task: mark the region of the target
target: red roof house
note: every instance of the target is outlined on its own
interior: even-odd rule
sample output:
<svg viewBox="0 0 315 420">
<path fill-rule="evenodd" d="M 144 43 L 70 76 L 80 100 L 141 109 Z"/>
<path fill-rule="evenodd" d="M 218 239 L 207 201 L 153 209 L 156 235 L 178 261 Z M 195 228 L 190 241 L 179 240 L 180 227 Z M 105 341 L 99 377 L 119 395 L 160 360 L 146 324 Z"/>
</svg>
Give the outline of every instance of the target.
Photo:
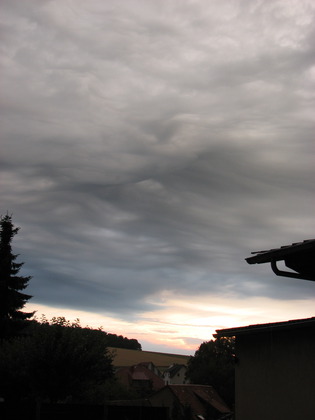
<svg viewBox="0 0 315 420">
<path fill-rule="evenodd" d="M 152 362 L 149 367 L 147 363 L 139 363 L 139 364 L 128 367 L 119 368 L 116 373 L 117 378 L 126 388 L 135 390 L 142 396 L 146 396 L 160 389 L 164 386 L 164 380 L 155 373 L 155 369 L 152 369 Z"/>
<path fill-rule="evenodd" d="M 170 419 L 177 418 L 181 416 L 186 419 L 196 420 L 211 419 L 211 420 L 226 419 L 232 418 L 232 413 L 230 409 L 218 394 L 212 386 L 200 385 L 185 384 L 183 385 L 168 385 L 163 388 L 151 396 L 149 400 L 152 406 L 157 407 L 168 407 L 169 409 Z"/>
</svg>

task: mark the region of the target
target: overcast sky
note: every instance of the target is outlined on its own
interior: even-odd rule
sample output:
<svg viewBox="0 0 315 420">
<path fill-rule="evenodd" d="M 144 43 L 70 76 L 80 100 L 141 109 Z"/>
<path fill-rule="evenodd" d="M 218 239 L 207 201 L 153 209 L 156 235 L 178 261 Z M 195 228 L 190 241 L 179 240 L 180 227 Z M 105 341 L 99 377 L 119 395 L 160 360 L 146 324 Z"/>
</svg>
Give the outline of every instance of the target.
<svg viewBox="0 0 315 420">
<path fill-rule="evenodd" d="M 34 276 L 26 290 L 34 296 L 29 307 L 48 314 L 54 309 L 59 315 L 92 317 L 108 331 L 139 339 L 145 349 L 173 349 L 189 351 L 211 336 L 215 329 L 264 322 L 314 316 L 315 283 L 276 277 L 268 265 L 248 265 L 244 260 L 253 251 L 273 248 L 315 237 L 314 198 L 315 157 L 314 135 L 315 111 L 315 2 L 311 0 L 172 0 L 1 0 L 1 214 L 12 213 L 14 222 L 21 228 L 12 245 L 24 263 L 22 274 Z"/>
</svg>

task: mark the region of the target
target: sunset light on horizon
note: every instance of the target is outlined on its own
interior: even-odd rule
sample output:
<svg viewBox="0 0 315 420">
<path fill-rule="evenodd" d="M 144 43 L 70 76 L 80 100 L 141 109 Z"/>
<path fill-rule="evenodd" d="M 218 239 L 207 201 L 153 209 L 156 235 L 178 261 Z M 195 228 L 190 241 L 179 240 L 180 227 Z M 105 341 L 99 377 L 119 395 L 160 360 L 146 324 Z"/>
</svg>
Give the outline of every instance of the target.
<svg viewBox="0 0 315 420">
<path fill-rule="evenodd" d="M 262 323 L 278 322 L 286 320 L 312 317 L 314 313 L 314 301 L 296 300 L 293 308 L 291 302 L 283 301 L 280 305 L 271 299 L 253 297 L 245 301 L 230 299 L 227 306 L 228 299 L 220 305 L 220 298 L 203 298 L 199 302 L 191 303 L 188 296 L 181 296 L 180 298 L 167 300 L 161 309 L 154 312 L 143 313 L 135 322 L 129 322 L 125 320 L 108 316 L 104 314 L 28 303 L 26 307 L 27 311 L 36 311 L 35 317 L 39 320 L 43 314 L 49 320 L 54 317 L 62 316 L 73 322 L 78 318 L 82 327 L 88 326 L 95 329 L 100 328 L 105 332 L 124 336 L 124 337 L 137 339 L 142 346 L 142 350 L 193 355 L 201 343 L 213 339 L 212 335 L 216 330 Z"/>
<path fill-rule="evenodd" d="M 315 313 L 315 282 L 275 276 L 268 264 L 249 264 L 245 261 L 252 253 L 280 247 L 315 237 L 315 142 L 315 1 L 311 0 L 105 0 L 2 0 L 0 14 L 2 34 L 0 59 L 1 79 L 1 163 L 0 168 L 1 190 L 0 215 L 12 215 L 12 223 L 20 229 L 12 242 L 12 251 L 23 264 L 20 275 L 32 276 L 24 292 L 32 296 L 24 309 L 46 317 L 61 316 L 115 334 L 137 339 L 144 350 L 191 354 L 218 329 L 312 317 Z"/>
</svg>

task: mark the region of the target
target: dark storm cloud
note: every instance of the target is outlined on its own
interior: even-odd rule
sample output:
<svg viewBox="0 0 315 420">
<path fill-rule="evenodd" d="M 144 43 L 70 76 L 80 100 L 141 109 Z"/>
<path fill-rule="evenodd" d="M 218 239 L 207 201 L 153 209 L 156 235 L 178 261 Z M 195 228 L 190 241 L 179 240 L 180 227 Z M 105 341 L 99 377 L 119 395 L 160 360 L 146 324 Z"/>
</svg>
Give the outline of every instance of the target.
<svg viewBox="0 0 315 420">
<path fill-rule="evenodd" d="M 315 63 L 314 58 L 314 4 L 308 1 L 170 2 L 141 1 L 119 2 L 29 1 L 3 1 L 1 24 L 4 36 L 1 49 L 2 83 L 1 117 L 3 148 L 1 160 L 3 187 L 1 211 L 9 210 L 22 229 L 15 241 L 26 264 L 24 269 L 34 275 L 30 288 L 35 298 L 42 303 L 116 313 L 127 317 L 155 307 L 147 299 L 164 290 L 181 290 L 193 296 L 207 293 L 238 296 L 268 296 L 277 299 L 303 298 L 313 293 L 313 284 L 275 278 L 268 267 L 248 267 L 244 260 L 251 251 L 275 247 L 314 236 L 314 148 L 313 144 Z"/>
</svg>

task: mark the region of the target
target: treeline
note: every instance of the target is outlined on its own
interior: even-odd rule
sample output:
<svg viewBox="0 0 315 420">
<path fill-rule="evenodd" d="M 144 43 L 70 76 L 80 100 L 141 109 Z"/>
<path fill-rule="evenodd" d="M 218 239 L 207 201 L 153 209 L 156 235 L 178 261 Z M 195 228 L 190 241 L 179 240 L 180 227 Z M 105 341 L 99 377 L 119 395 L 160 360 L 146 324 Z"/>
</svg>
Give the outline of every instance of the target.
<svg viewBox="0 0 315 420">
<path fill-rule="evenodd" d="M 106 348 L 114 343 L 129 346 L 141 350 L 141 346 L 137 341 L 106 333 L 100 329 L 95 330 L 88 327 L 82 328 L 78 320 L 71 322 L 62 317 L 55 317 L 49 321 L 43 316 L 41 321 L 35 320 L 25 321 L 25 326 L 17 336 L 0 340 L 0 399 L 9 402 L 35 401 L 48 402 L 69 402 L 102 403 L 108 400 L 121 397 L 125 392 L 115 380 L 112 360 L 113 356 Z"/>
<path fill-rule="evenodd" d="M 63 317 L 55 317 L 50 321 L 43 315 L 40 321 L 33 319 L 34 312 L 26 313 L 21 310 L 32 296 L 24 293 L 24 289 L 26 289 L 32 276 L 21 276 L 19 272 L 24 263 L 17 262 L 18 255 L 13 253 L 11 244 L 14 237 L 19 231 L 19 227 L 14 226 L 11 215 L 7 215 L 0 217 L 0 339 L 4 339 L 17 336 L 26 326 L 30 334 L 58 325 L 65 328 L 81 328 L 86 334 L 101 338 L 108 346 L 121 348 L 141 350 L 141 346 L 136 339 L 129 339 L 120 335 L 107 333 L 101 329 L 95 330 L 88 327 L 82 328 L 78 319 L 72 324 Z"/>
<path fill-rule="evenodd" d="M 141 344 L 135 339 L 130 339 L 121 335 L 114 334 L 105 332 L 102 328 L 94 329 L 88 326 L 82 327 L 79 319 L 77 319 L 73 322 L 71 322 L 64 317 L 54 317 L 49 321 L 44 315 L 39 319 L 35 318 L 26 322 L 28 328 L 25 330 L 25 334 L 33 334 L 36 332 L 40 332 L 48 328 L 52 328 L 57 325 L 66 328 L 80 328 L 82 333 L 89 337 L 94 336 L 92 337 L 98 338 L 104 343 L 106 347 L 112 347 L 128 349 L 135 350 L 142 350 Z"/>
<path fill-rule="evenodd" d="M 96 330 L 88 327 L 82 328 L 78 319 L 74 322 L 70 322 L 63 317 L 55 317 L 49 321 L 43 316 L 40 320 L 32 318 L 34 314 L 21 311 L 31 296 L 23 292 L 32 277 L 18 275 L 23 263 L 16 262 L 18 255 L 12 252 L 11 241 L 20 229 L 13 225 L 11 216 L 7 215 L 0 218 L 0 402 L 17 403 L 26 402 L 51 403 L 58 402 L 103 403 L 107 400 L 121 398 L 125 392 L 115 380 L 113 364 L 113 356 L 106 347 L 118 347 L 141 350 L 141 346 L 137 340 L 106 333 L 101 329 Z"/>
</svg>

